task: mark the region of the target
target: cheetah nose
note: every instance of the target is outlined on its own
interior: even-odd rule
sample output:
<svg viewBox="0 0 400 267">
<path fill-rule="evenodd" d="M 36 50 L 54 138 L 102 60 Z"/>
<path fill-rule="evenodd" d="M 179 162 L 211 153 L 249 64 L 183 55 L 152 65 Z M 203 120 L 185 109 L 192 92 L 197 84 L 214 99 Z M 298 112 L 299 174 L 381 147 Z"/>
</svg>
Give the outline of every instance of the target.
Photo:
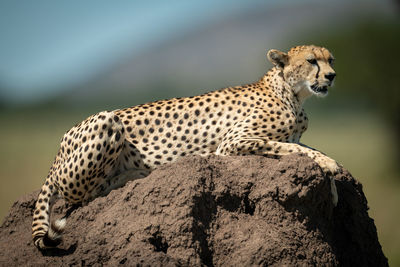
<svg viewBox="0 0 400 267">
<path fill-rule="evenodd" d="M 336 73 L 329 73 L 325 75 L 325 79 L 326 77 L 329 81 L 333 81 L 334 77 L 335 79 Z"/>
</svg>

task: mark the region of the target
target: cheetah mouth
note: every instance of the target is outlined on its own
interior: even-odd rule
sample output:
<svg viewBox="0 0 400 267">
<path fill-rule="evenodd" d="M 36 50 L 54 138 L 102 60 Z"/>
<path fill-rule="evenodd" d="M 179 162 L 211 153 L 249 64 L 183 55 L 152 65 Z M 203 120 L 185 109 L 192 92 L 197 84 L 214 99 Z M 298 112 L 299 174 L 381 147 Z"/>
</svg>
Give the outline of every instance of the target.
<svg viewBox="0 0 400 267">
<path fill-rule="evenodd" d="M 322 95 L 326 95 L 328 92 L 328 86 L 318 86 L 318 84 L 313 84 L 311 87 L 312 91 L 316 93 L 317 94 Z"/>
</svg>

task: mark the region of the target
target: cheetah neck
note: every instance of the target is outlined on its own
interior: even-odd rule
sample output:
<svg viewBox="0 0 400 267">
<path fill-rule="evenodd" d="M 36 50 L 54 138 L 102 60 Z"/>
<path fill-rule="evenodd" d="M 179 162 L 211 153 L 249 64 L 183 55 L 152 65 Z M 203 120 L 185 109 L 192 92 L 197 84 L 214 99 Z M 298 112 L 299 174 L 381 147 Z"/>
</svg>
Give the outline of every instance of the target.
<svg viewBox="0 0 400 267">
<path fill-rule="evenodd" d="M 283 74 L 281 70 L 274 67 L 263 76 L 262 81 L 266 89 L 271 91 L 279 98 L 284 102 L 285 102 L 291 106 L 301 108 L 304 102 L 308 97 L 307 95 L 303 94 L 303 90 L 298 91 L 297 89 L 289 85 L 285 80 Z"/>
</svg>

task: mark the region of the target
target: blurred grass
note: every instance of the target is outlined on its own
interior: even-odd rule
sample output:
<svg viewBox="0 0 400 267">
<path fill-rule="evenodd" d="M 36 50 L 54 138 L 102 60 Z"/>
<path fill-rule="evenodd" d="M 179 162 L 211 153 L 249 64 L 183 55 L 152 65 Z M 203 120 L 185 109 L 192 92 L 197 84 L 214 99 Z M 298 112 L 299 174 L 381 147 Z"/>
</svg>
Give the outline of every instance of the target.
<svg viewBox="0 0 400 267">
<path fill-rule="evenodd" d="M 333 111 L 328 110 L 312 109 L 308 111 L 310 119 L 309 129 L 301 141 L 326 153 L 341 163 L 363 184 L 365 193 L 370 207 L 370 215 L 375 221 L 378 231 L 378 235 L 384 251 L 392 266 L 400 266 L 400 259 L 397 252 L 400 245 L 400 229 L 398 223 L 400 216 L 398 209 L 400 202 L 400 180 L 394 162 L 395 148 L 392 144 L 394 137 L 385 122 L 375 114 L 362 108 L 357 109 L 353 107 L 346 109 L 342 107 Z M 74 110 L 67 112 L 60 110 L 44 110 L 5 111 L 0 114 L 1 129 L 0 134 L 0 179 L 3 184 L 0 188 L 0 218 L 4 217 L 10 206 L 20 195 L 39 189 L 42 184 L 59 146 L 59 142 L 64 132 L 97 110 Z"/>
</svg>

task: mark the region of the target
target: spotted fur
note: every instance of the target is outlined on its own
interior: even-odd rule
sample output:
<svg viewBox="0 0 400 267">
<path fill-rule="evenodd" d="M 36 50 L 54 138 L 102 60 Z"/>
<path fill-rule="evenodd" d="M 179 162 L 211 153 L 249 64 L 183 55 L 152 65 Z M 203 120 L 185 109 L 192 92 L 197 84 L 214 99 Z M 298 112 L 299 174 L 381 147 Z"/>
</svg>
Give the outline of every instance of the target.
<svg viewBox="0 0 400 267">
<path fill-rule="evenodd" d="M 333 57 L 327 49 L 315 46 L 299 46 L 292 48 L 287 54 L 277 50 L 269 50 L 267 57 L 275 65 L 257 82 L 241 86 L 231 87 L 197 96 L 158 101 L 123 109 L 99 113 L 88 118 L 68 131 L 61 140 L 61 146 L 39 195 L 33 217 L 32 232 L 35 245 L 41 249 L 55 246 L 60 242 L 65 220 L 54 223 L 49 230 L 51 205 L 58 195 L 73 204 L 84 204 L 98 196 L 107 194 L 111 190 L 123 185 L 129 180 L 142 178 L 161 165 L 173 162 L 187 155 L 245 155 L 250 154 L 279 156 L 294 153 L 304 153 L 317 162 L 325 172 L 335 173 L 338 169 L 338 164 L 332 159 L 300 143 L 301 136 L 307 128 L 308 120 L 301 104 L 311 95 L 325 96 L 336 74 L 332 68 Z M 336 188 L 332 179 L 333 202 L 337 202 Z"/>
</svg>

